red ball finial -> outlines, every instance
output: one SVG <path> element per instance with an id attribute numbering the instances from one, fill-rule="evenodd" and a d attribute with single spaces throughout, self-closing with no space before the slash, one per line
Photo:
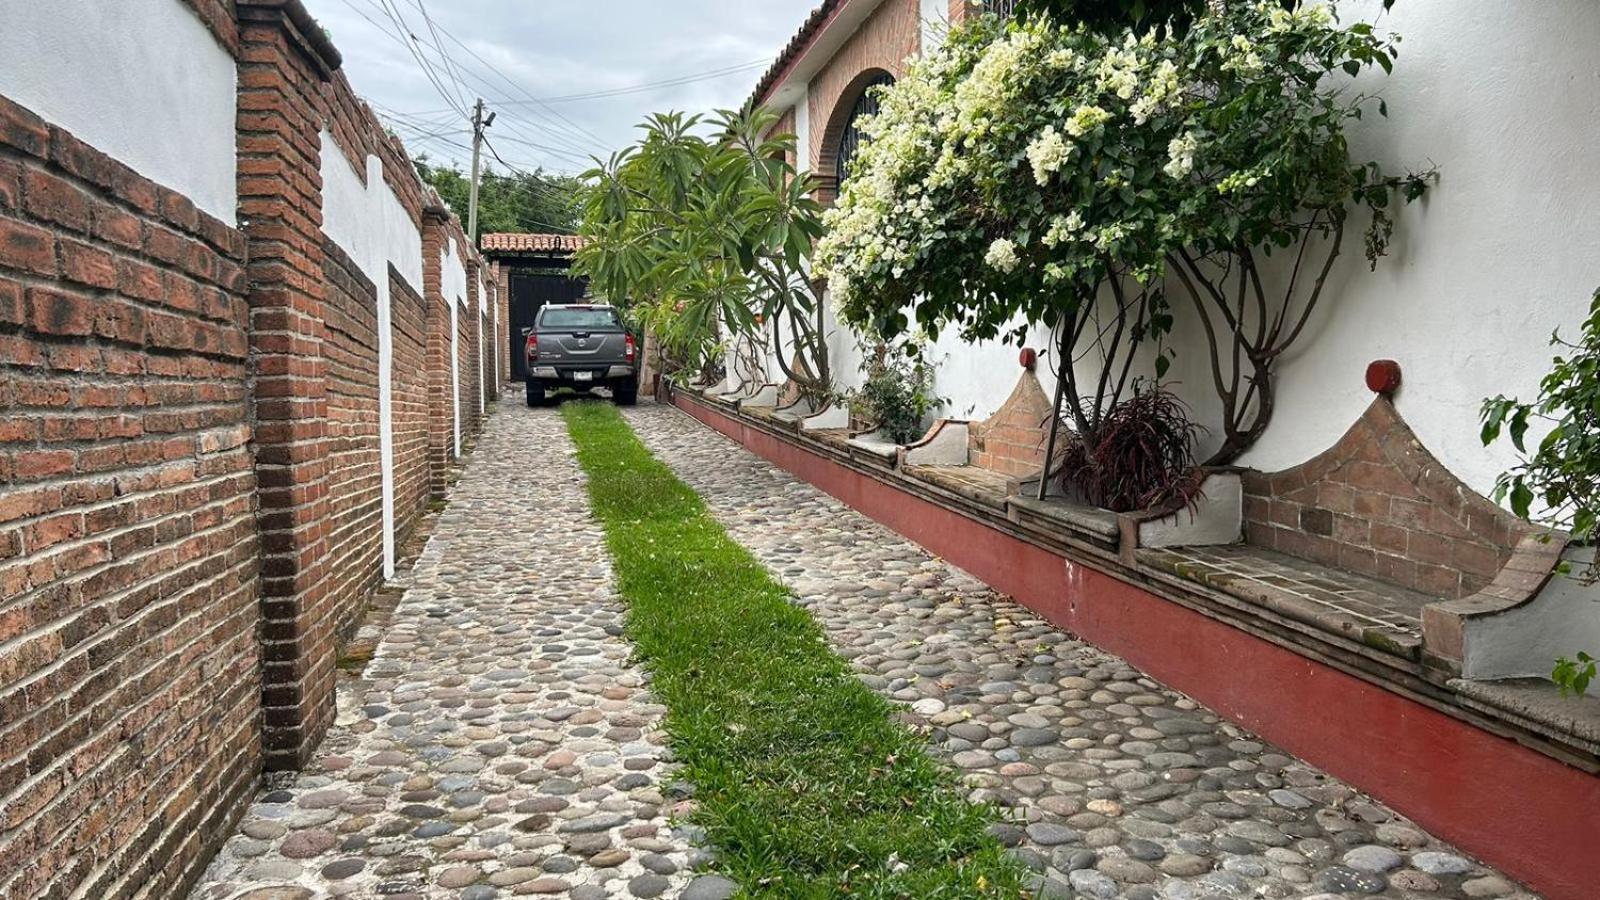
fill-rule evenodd
<path id="1" fill-rule="evenodd" d="M 1401 384 L 1401 369 L 1399 363 L 1393 360 L 1382 359 L 1371 362 L 1367 368 L 1365 378 L 1367 387 L 1375 393 L 1386 396 L 1393 394 Z"/>
<path id="2" fill-rule="evenodd" d="M 1037 360 L 1037 353 L 1033 348 L 1023 347 L 1019 355 L 1019 363 L 1025 370 L 1032 371 L 1036 368 Z"/>

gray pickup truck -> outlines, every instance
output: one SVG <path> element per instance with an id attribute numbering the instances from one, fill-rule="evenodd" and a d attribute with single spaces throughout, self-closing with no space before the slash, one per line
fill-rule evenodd
<path id="1" fill-rule="evenodd" d="M 626 328 L 617 309 L 608 304 L 549 305 L 539 311 L 533 328 L 526 337 L 527 387 L 526 403 L 531 407 L 544 405 L 548 392 L 563 387 L 586 389 L 599 386 L 609 388 L 616 403 L 627 406 L 636 403 L 638 386 L 638 356 L 634 337 Z"/>

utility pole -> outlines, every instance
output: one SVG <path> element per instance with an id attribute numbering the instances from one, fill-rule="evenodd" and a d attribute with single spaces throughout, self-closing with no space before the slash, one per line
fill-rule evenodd
<path id="1" fill-rule="evenodd" d="M 481 151 L 485 131 L 493 122 L 496 114 L 492 113 L 485 117 L 485 105 L 482 98 L 478 98 L 474 107 L 471 176 L 469 195 L 468 236 L 471 243 L 476 246 L 478 237 L 477 228 L 479 206 Z"/>

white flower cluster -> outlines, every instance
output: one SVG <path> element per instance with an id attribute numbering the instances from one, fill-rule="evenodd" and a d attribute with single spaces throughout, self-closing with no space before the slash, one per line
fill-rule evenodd
<path id="1" fill-rule="evenodd" d="M 1328 28 L 1334 23 L 1334 16 L 1331 8 L 1326 4 L 1302 5 L 1291 11 L 1272 4 L 1263 3 L 1258 5 L 1259 10 L 1266 12 L 1269 21 L 1268 30 L 1273 33 L 1283 33 L 1308 25 L 1313 28 Z"/>
<path id="2" fill-rule="evenodd" d="M 1264 63 L 1257 51 L 1254 43 L 1248 38 L 1242 35 L 1234 35 L 1231 44 L 1231 52 L 1223 65 L 1224 70 L 1231 70 L 1246 76 L 1256 75 L 1263 71 Z"/>
<path id="3" fill-rule="evenodd" d="M 1143 95 L 1131 105 L 1130 110 L 1135 125 L 1143 125 L 1153 116 L 1168 107 L 1180 94 L 1180 86 L 1177 65 L 1170 60 L 1164 60 L 1158 64 Z"/>
<path id="4" fill-rule="evenodd" d="M 1208 5 L 1213 19 L 1178 35 L 1164 32 L 1114 39 L 1040 18 L 1012 22 L 1004 31 L 959 35 L 917 61 L 883 97 L 836 205 L 824 218 L 828 230 L 814 259 L 846 313 L 886 302 L 908 302 L 953 278 L 982 296 L 984 277 L 1022 274 L 1045 283 L 1092 283 L 1114 267 L 1146 279 L 1159 278 L 1168 248 L 1202 225 L 1193 209 L 1224 194 L 1265 183 L 1271 171 L 1249 154 L 1260 122 L 1219 121 L 1210 114 L 1219 91 L 1263 88 L 1255 80 L 1308 46 L 1327 46 L 1332 13 L 1320 3 L 1285 12 L 1274 1 Z M 1310 95 L 1285 92 L 1286 105 Z M 1066 177 L 1081 170 L 1094 178 Z"/>
<path id="5" fill-rule="evenodd" d="M 1056 216 L 1052 219 L 1049 227 L 1041 242 L 1047 247 L 1054 248 L 1074 239 L 1082 231 L 1084 224 L 1082 216 L 1078 210 L 1074 210 L 1065 216 Z"/>
<path id="6" fill-rule="evenodd" d="M 1106 110 L 1097 105 L 1084 105 L 1078 107 L 1064 125 L 1068 134 L 1075 138 L 1081 137 L 1108 121 L 1112 117 Z"/>
<path id="7" fill-rule="evenodd" d="M 1015 270 L 1020 262 L 1014 241 L 1004 238 L 998 238 L 991 243 L 985 257 L 985 262 L 1000 272 L 1009 274 Z"/>
<path id="8" fill-rule="evenodd" d="M 1192 132 L 1186 132 L 1169 142 L 1168 150 L 1169 160 L 1163 170 L 1167 175 L 1175 179 L 1182 179 L 1192 172 L 1194 165 L 1194 157 L 1199 145 L 1196 135 Z"/>
<path id="9" fill-rule="evenodd" d="M 1048 184 L 1052 174 L 1058 171 L 1069 158 L 1073 149 L 1056 129 L 1054 125 L 1047 125 L 1043 131 L 1031 142 L 1026 151 L 1037 183 L 1042 186 Z"/>

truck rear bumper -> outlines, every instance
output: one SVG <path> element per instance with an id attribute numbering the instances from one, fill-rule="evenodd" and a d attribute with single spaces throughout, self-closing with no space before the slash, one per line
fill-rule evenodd
<path id="1" fill-rule="evenodd" d="M 635 377 L 634 367 L 624 365 L 596 366 L 543 366 L 535 365 L 529 369 L 529 377 L 545 382 L 571 384 L 598 383 L 613 382 Z"/>

